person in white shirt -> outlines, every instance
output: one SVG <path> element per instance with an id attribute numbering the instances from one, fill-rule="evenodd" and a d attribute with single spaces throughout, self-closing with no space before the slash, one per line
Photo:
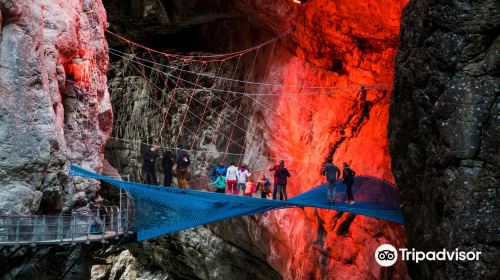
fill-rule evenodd
<path id="1" fill-rule="evenodd" d="M 243 163 L 239 171 L 238 172 L 238 184 L 237 186 L 238 190 L 238 194 L 240 193 L 240 189 L 242 190 L 242 194 L 244 194 L 246 189 L 246 184 L 247 178 L 251 176 L 251 174 L 247 169 L 247 165 Z"/>
<path id="2" fill-rule="evenodd" d="M 227 193 L 230 194 L 237 194 L 238 171 L 237 167 L 236 167 L 234 162 L 231 162 L 230 166 L 227 169 L 226 176 L 228 188 Z"/>

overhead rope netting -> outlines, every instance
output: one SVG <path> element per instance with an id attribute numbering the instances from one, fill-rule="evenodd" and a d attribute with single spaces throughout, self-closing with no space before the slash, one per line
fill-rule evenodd
<path id="1" fill-rule="evenodd" d="M 285 201 L 272 200 L 199 191 L 149 185 L 118 180 L 72 165 L 70 169 L 70 175 L 101 180 L 113 185 L 126 192 L 133 205 L 133 216 L 131 226 L 131 230 L 137 233 L 137 240 L 141 241 L 161 236 L 170 233 L 239 216 L 258 214 L 274 209 L 297 207 L 314 207 L 348 212 L 403 224 L 403 219 L 399 205 L 399 196 L 397 188 L 393 185 L 387 182 L 373 177 L 363 176 L 356 177 L 352 189 L 356 204 L 351 205 L 344 203 L 345 198 L 345 187 L 341 181 L 336 182 L 336 205 L 328 205 L 325 185 L 320 185 L 307 192 Z"/>
<path id="2" fill-rule="evenodd" d="M 279 40 L 291 33 L 291 29 L 254 47 L 224 54 L 202 55 L 167 53 L 150 48 L 108 31 L 109 35 L 121 41 L 124 46 L 121 50 L 109 47 L 109 53 L 115 58 L 119 58 L 119 63 L 110 63 L 111 83 L 114 78 L 120 77 L 121 85 L 116 85 L 110 88 L 113 105 L 119 104 L 118 99 L 126 97 L 122 93 L 133 90 L 136 95 L 143 95 L 144 99 L 130 98 L 123 109 L 123 118 L 119 115 L 120 110 L 115 110 L 115 123 L 112 140 L 107 149 L 110 163 L 123 173 L 125 171 L 119 166 L 130 167 L 131 158 L 119 155 L 124 150 L 134 151 L 140 159 L 139 145 L 151 145 L 151 140 L 143 140 L 153 137 L 162 149 L 175 148 L 180 144 L 190 151 L 192 163 L 191 169 L 198 173 L 195 176 L 202 176 L 212 160 L 234 161 L 238 165 L 244 162 L 251 164 L 263 160 L 274 161 L 278 159 L 264 153 L 261 149 L 247 149 L 247 147 L 261 147 L 263 139 L 255 136 L 261 134 L 270 139 L 279 140 L 281 146 L 278 150 L 281 159 L 297 161 L 287 151 L 295 147 L 266 124 L 259 121 L 251 111 L 254 106 L 268 118 L 285 121 L 299 130 L 305 129 L 301 124 L 278 112 L 265 97 L 276 96 L 294 98 L 324 94 L 353 99 L 351 93 L 360 91 L 360 85 L 288 85 L 269 82 L 267 78 Z M 365 90 L 379 90 L 389 88 L 390 84 L 364 85 Z M 141 169 L 136 166 L 128 169 L 125 173 L 136 172 Z M 262 132 L 248 131 L 249 126 Z M 137 175 L 132 178 L 138 180 Z"/>

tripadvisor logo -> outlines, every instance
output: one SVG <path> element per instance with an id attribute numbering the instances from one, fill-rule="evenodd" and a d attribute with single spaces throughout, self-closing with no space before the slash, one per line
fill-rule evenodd
<path id="1" fill-rule="evenodd" d="M 459 251 L 458 248 L 452 251 L 444 249 L 437 251 L 430 251 L 426 252 L 420 251 L 416 251 L 415 249 L 409 250 L 406 248 L 400 248 L 399 251 L 402 261 L 412 261 L 416 263 L 426 260 L 427 261 L 478 261 L 482 252 L 474 251 Z M 375 250 L 375 259 L 378 264 L 385 267 L 394 265 L 398 258 L 398 250 L 393 246 L 389 244 L 382 244 Z"/>
<path id="2" fill-rule="evenodd" d="M 391 266 L 395 264 L 398 258 L 398 254 L 396 248 L 393 246 L 389 244 L 382 244 L 376 249 L 375 254 L 375 259 L 378 264 L 385 267 Z"/>

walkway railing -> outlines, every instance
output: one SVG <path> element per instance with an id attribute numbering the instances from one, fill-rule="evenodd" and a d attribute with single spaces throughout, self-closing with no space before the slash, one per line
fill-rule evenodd
<path id="1" fill-rule="evenodd" d="M 122 235 L 127 235 L 130 221 L 128 207 L 128 203 L 125 209 L 117 207 L 105 207 L 102 212 L 98 211 L 90 214 L 54 215 L 32 216 L 0 216 L 0 246 L 37 245 L 64 244 L 69 244 L 99 242 L 104 242 L 108 239 L 117 238 Z"/>

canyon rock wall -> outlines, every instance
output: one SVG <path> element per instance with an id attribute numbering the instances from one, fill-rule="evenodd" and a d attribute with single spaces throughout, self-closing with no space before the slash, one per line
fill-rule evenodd
<path id="1" fill-rule="evenodd" d="M 43 1 L 5 1 L 0 2 L 2 17 L 0 64 L 0 84 L 2 101 L 0 105 L 1 130 L 0 135 L 0 170 L 2 174 L 0 214 L 8 214 L 59 213 L 64 210 L 84 205 L 89 196 L 99 188 L 97 184 L 66 177 L 66 169 L 69 163 L 79 164 L 100 171 L 105 143 L 111 132 L 112 115 L 107 88 L 106 77 L 108 57 L 104 37 L 106 18 L 105 11 L 100 1 Z M 71 198 L 76 193 L 77 199 Z"/>
<path id="2" fill-rule="evenodd" d="M 254 45 L 292 28 L 290 33 L 272 45 L 261 49 L 253 71 L 248 71 L 253 64 L 251 59 L 242 62 L 246 70 L 238 71 L 239 79 L 290 85 L 355 86 L 347 90 L 336 90 L 329 96 L 325 88 L 318 90 L 326 94 L 299 98 L 282 96 L 285 90 L 254 86 L 244 87 L 247 92 L 276 93 L 271 97 L 245 97 L 244 103 L 251 119 L 240 124 L 248 131 L 238 143 L 245 146 L 244 162 L 250 163 L 252 171 L 267 169 L 273 162 L 258 155 L 286 159 L 293 176 L 288 193 L 294 195 L 306 191 L 323 180 L 319 172 L 325 159 L 331 156 L 338 165 L 347 160 L 359 174 L 371 175 L 393 181 L 386 129 L 394 62 L 396 52 L 400 12 L 405 2 L 383 1 L 379 3 L 350 1 L 312 1 L 302 7 L 289 1 L 244 1 L 203 3 L 204 11 L 198 11 L 196 1 L 171 1 L 168 8 L 157 1 L 130 2 L 104 1 L 110 20 L 110 29 L 148 46 L 171 51 L 201 51 L 224 52 L 237 50 Z M 312 209 L 276 210 L 260 216 L 237 219 L 209 226 L 211 232 L 236 248 L 249 252 L 250 256 L 267 262 L 286 279 L 309 278 L 327 279 L 350 275 L 363 278 L 407 278 L 405 264 L 400 262 L 393 268 L 385 269 L 376 264 L 373 257 L 374 250 L 380 243 L 391 243 L 398 246 L 405 246 L 405 236 L 402 226 L 365 217 Z M 172 145 L 169 134 L 178 130 L 173 123 L 169 123 L 164 136 L 157 133 L 162 119 L 155 116 L 143 126 L 122 128 L 138 139 L 142 136 L 161 137 L 168 147 Z M 137 78 L 117 79 L 110 92 L 126 92 L 130 102 L 137 91 L 123 85 L 124 80 Z M 187 244 L 169 237 L 169 246 L 183 253 L 188 246 L 197 246 L 196 239 L 186 240 Z M 135 153 L 120 162 L 132 161 L 130 172 L 137 172 L 140 166 L 139 147 L 136 143 Z M 137 110 L 116 108 L 117 117 L 124 126 L 135 122 L 126 115 Z M 110 44 L 130 53 L 128 47 L 111 36 Z M 146 246 L 152 251 L 159 251 L 166 243 L 162 240 Z M 370 88 L 365 95 L 359 89 L 362 84 L 383 86 Z M 224 152 L 224 141 L 219 141 L 212 149 Z M 191 271 L 199 269 L 193 260 L 185 260 Z M 312 92 L 307 88 L 293 89 L 289 93 Z M 134 101 L 134 106 L 151 102 L 140 98 Z M 208 164 L 221 157 L 208 156 Z M 140 257 L 141 251 L 129 250 Z M 208 172 L 196 169 L 200 176 Z M 147 111 L 142 111 L 143 116 L 150 116 Z M 238 116 L 228 111 L 228 117 Z M 161 88 L 161 79 L 155 79 Z M 215 249 L 214 253 L 221 254 L 221 250 Z"/>
<path id="3" fill-rule="evenodd" d="M 459 279 L 463 278 L 492 279 L 499 275 L 500 198 L 499 148 L 500 130 L 500 106 L 499 102 L 500 86 L 500 1 L 435 1 L 417 0 L 410 2 L 404 14 L 395 71 L 395 85 L 391 102 L 389 135 L 394 174 L 400 189 L 409 247 L 425 251 L 451 250 L 482 251 L 480 261 L 466 262 L 423 262 L 410 266 L 410 274 L 417 279 Z"/>
<path id="4" fill-rule="evenodd" d="M 293 172 L 288 189 L 291 196 L 301 193 L 324 180 L 319 174 L 322 164 L 331 157 L 337 165 L 347 161 L 359 174 L 371 175 L 393 181 L 386 132 L 394 58 L 396 53 L 400 11 L 405 1 L 397 2 L 319 1 L 307 2 L 303 7 L 291 5 L 286 1 L 257 1 L 253 4 L 244 0 L 240 8 L 272 28 L 292 26 L 295 30 L 277 50 L 265 82 L 304 86 L 298 90 L 287 89 L 293 93 L 304 93 L 318 91 L 329 94 L 295 97 L 283 96 L 283 90 L 276 90 L 277 96 L 262 103 L 271 104 L 272 111 L 257 107 L 259 113 L 272 115 L 266 121 L 268 127 L 277 128 L 278 138 L 268 137 L 265 142 L 267 151 L 273 156 L 284 158 Z M 362 278 L 406 278 L 405 265 L 400 262 L 394 267 L 387 269 L 377 266 L 372 256 L 378 244 L 389 243 L 399 246 L 405 246 L 405 236 L 401 226 L 365 217 L 314 209 L 298 210 L 274 211 L 259 219 L 260 226 L 255 228 L 267 228 L 276 239 L 269 241 L 271 255 L 267 259 L 287 279 L 307 278 L 311 277 L 319 279 L 340 278 L 350 275 Z M 386 85 L 368 90 L 366 95 L 358 88 L 345 90 L 341 87 L 368 85 Z M 309 89 L 307 85 L 333 86 L 337 89 Z"/>
<path id="5" fill-rule="evenodd" d="M 0 0 L 0 7 L 0 173 L 0 215 L 23 215 L 68 213 L 71 209 L 82 212 L 87 210 L 87 202 L 95 197 L 100 185 L 96 183 L 66 176 L 68 164 L 73 163 L 101 171 L 105 144 L 111 133 L 113 115 L 107 89 L 106 75 L 108 62 L 107 45 L 104 35 L 106 24 L 106 13 L 100 0 L 32 0 L 28 1 Z M 0 278 L 5 279 L 19 275 L 37 275 L 42 278 L 64 270 L 66 259 L 47 257 L 36 264 L 26 265 L 24 256 L 33 256 L 34 252 L 44 255 L 49 250 L 32 250 L 24 248 L 10 255 L 9 249 L 1 251 Z M 60 263 L 49 271 L 44 271 L 52 261 Z"/>

